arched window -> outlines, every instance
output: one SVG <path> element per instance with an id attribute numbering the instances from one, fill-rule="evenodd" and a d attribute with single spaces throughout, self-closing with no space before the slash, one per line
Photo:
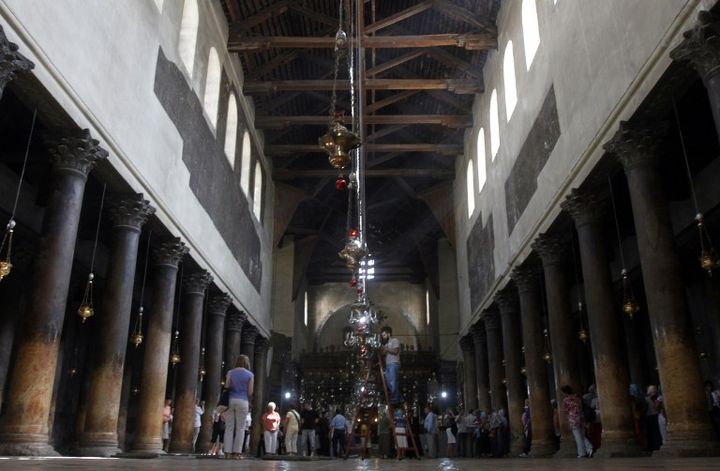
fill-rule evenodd
<path id="1" fill-rule="evenodd" d="M 526 64 L 527 69 L 529 70 L 539 46 L 540 42 L 539 28 L 536 5 L 536 0 L 523 0 L 522 7 L 522 24 L 524 41 Z"/>
<path id="2" fill-rule="evenodd" d="M 236 143 L 237 137 L 238 115 L 236 100 L 234 94 L 230 94 L 228 102 L 224 152 L 232 168 L 234 169 L 235 163 Z"/>
<path id="3" fill-rule="evenodd" d="M 196 49 L 196 45 L 199 21 L 199 13 L 197 4 L 197 0 L 185 0 L 183 10 L 183 14 L 181 22 L 180 33 L 178 48 L 180 57 L 190 77 L 192 77 Z"/>
<path id="4" fill-rule="evenodd" d="M 252 153 L 250 136 L 248 131 L 245 131 L 242 143 L 241 166 L 240 183 L 241 189 L 247 197 L 249 192 L 250 177 L 251 157 Z"/>
<path id="5" fill-rule="evenodd" d="M 468 218 L 471 218 L 474 212 L 475 206 L 474 174 L 473 163 L 472 158 L 468 163 L 466 175 L 467 196 Z"/>
<path id="6" fill-rule="evenodd" d="M 220 90 L 221 68 L 219 58 L 215 48 L 211 46 L 209 54 L 204 99 L 204 107 L 212 125 L 215 129 L 217 121 L 219 94 Z"/>
<path id="7" fill-rule="evenodd" d="M 484 187 L 486 180 L 486 162 L 485 137 L 484 130 L 485 129 L 481 128 L 478 133 L 477 142 L 477 156 L 478 168 L 477 172 L 478 176 L 478 193 L 480 193 Z"/>
<path id="8" fill-rule="evenodd" d="M 503 65 L 504 85 L 506 109 L 507 121 L 509 121 L 512 115 L 517 102 L 517 94 L 516 77 L 514 64 L 513 41 L 508 41 L 505 51 Z"/>
<path id="9" fill-rule="evenodd" d="M 499 115 L 497 95 L 497 91 L 493 90 L 491 95 L 489 109 L 490 134 L 491 154 L 491 159 L 493 162 L 497 155 L 500 145 L 499 119 Z"/>
<path id="10" fill-rule="evenodd" d="M 256 162 L 254 174 L 254 182 L 253 205 L 253 210 L 259 222 L 261 217 L 262 205 L 262 198 L 263 176 L 262 169 L 260 163 Z"/>

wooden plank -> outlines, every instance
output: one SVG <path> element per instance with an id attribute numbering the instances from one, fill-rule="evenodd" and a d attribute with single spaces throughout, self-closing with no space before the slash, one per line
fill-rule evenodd
<path id="1" fill-rule="evenodd" d="M 376 112 L 381 109 L 392 104 L 406 99 L 418 93 L 418 90 L 408 90 L 393 95 L 384 99 L 375 102 L 367 106 L 365 110 L 366 113 L 369 114 Z"/>
<path id="2" fill-rule="evenodd" d="M 338 18 L 331 17 L 320 12 L 314 11 L 310 9 L 300 5 L 295 4 L 290 7 L 291 10 L 313 21 L 332 27 L 333 31 L 337 30 L 339 23 Z"/>
<path id="3" fill-rule="evenodd" d="M 419 49 L 421 50 L 412 51 L 408 53 L 404 54 L 393 59 L 371 68 L 366 71 L 366 76 L 373 76 L 398 66 L 404 63 L 421 56 L 426 54 L 427 50 L 423 49 Z"/>
<path id="4" fill-rule="evenodd" d="M 475 67 L 469 63 L 455 56 L 449 52 L 440 48 L 432 48 L 427 51 L 428 55 L 445 64 L 458 69 L 476 79 L 482 80 L 483 76 L 482 70 Z"/>
<path id="5" fill-rule="evenodd" d="M 365 123 L 369 125 L 375 124 L 382 125 L 386 124 L 390 125 L 395 124 L 419 124 L 440 125 L 453 128 L 468 128 L 473 126 L 473 117 L 470 115 L 373 115 L 365 117 Z M 328 116 L 255 116 L 255 127 L 258 129 L 279 129 L 295 125 L 326 125 L 328 122 Z"/>
<path id="6" fill-rule="evenodd" d="M 395 177 L 414 178 L 434 178 L 442 180 L 450 180 L 454 178 L 454 170 L 437 169 L 407 168 L 397 168 L 393 169 L 367 169 L 365 173 L 366 178 L 391 178 Z M 290 180 L 300 178 L 321 178 L 337 176 L 338 170 L 327 168 L 329 169 L 305 170 L 297 170 L 275 169 L 272 177 L 276 180 Z"/>
<path id="7" fill-rule="evenodd" d="M 448 90 L 458 94 L 471 94 L 483 92 L 484 88 L 481 82 L 477 80 L 431 79 L 366 79 L 364 83 L 365 88 L 369 90 Z M 253 95 L 292 91 L 333 91 L 333 80 L 281 80 L 279 81 L 248 81 L 244 83 L 243 90 L 244 95 Z M 337 81 L 337 90 L 349 90 L 349 81 Z"/>
<path id="8" fill-rule="evenodd" d="M 365 33 L 368 34 L 375 33 L 380 30 L 388 27 L 416 15 L 433 7 L 433 0 L 427 0 L 375 22 L 365 28 Z"/>
<path id="9" fill-rule="evenodd" d="M 476 15 L 476 14 L 448 0 L 433 0 L 433 8 L 440 13 L 448 17 L 467 24 L 477 29 L 497 35 L 497 27 L 485 17 Z"/>
<path id="10" fill-rule="evenodd" d="M 248 76 L 247 80 L 256 80 L 262 77 L 276 69 L 295 60 L 300 56 L 300 52 L 297 50 L 293 50 L 284 54 L 280 54 L 264 64 L 255 68 Z"/>
<path id="11" fill-rule="evenodd" d="M 463 146 L 458 144 L 441 144 L 419 143 L 403 143 L 401 144 L 365 144 L 364 148 L 366 152 L 387 152 L 410 153 L 435 153 L 447 156 L 453 156 L 463 153 Z M 265 154 L 271 156 L 282 156 L 311 153 L 326 153 L 319 145 L 313 144 L 282 144 L 280 145 L 265 145 Z"/>
<path id="12" fill-rule="evenodd" d="M 229 28 L 231 37 L 245 34 L 253 27 L 265 22 L 275 16 L 282 14 L 288 10 L 291 5 L 297 2 L 297 0 L 282 0 L 260 11 L 254 15 L 243 20 L 231 24 Z"/>
<path id="13" fill-rule="evenodd" d="M 425 48 L 443 46 L 452 46 L 459 47 L 469 50 L 485 50 L 497 48 L 497 38 L 490 34 L 484 33 L 450 33 L 442 34 L 362 37 L 361 48 Z M 311 48 L 335 48 L 335 36 L 318 37 L 284 36 L 250 37 L 232 33 L 228 42 L 228 52 L 235 52 L 262 50 L 272 48 L 300 48 L 304 49 Z"/>

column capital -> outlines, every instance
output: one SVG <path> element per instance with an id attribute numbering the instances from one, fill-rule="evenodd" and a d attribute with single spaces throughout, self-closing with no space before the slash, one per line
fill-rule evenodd
<path id="1" fill-rule="evenodd" d="M 475 348 L 474 342 L 472 334 L 468 334 L 460 338 L 459 343 L 462 351 L 465 352 L 474 352 Z"/>
<path id="2" fill-rule="evenodd" d="M 616 156 L 626 171 L 642 166 L 654 165 L 657 161 L 658 154 L 657 149 L 661 142 L 661 137 L 667 130 L 669 126 L 666 122 L 649 123 L 645 122 L 633 123 L 626 121 L 621 121 L 618 132 L 603 146 L 605 151 Z"/>
<path id="3" fill-rule="evenodd" d="M 225 325 L 227 331 L 240 332 L 242 331 L 243 325 L 247 320 L 247 316 L 242 312 L 233 310 L 227 314 Z"/>
<path id="4" fill-rule="evenodd" d="M 540 256 L 544 265 L 551 265 L 564 262 L 568 254 L 569 250 L 568 238 L 567 235 L 542 233 L 535 240 L 531 246 Z"/>
<path id="5" fill-rule="evenodd" d="M 498 306 L 501 316 L 506 316 L 518 315 L 520 310 L 519 307 L 519 301 L 516 290 L 511 287 L 507 287 L 497 292 L 494 298 L 495 302 Z"/>
<path id="6" fill-rule="evenodd" d="M 148 217 L 155 213 L 155 208 L 151 206 L 149 201 L 144 199 L 143 193 L 129 194 L 115 195 L 109 202 L 109 212 L 114 228 L 122 228 L 140 232 Z"/>
<path id="7" fill-rule="evenodd" d="M 249 324 L 243 328 L 241 336 L 241 341 L 244 345 L 246 343 L 250 344 L 254 344 L 258 335 L 258 329 L 251 324 Z"/>
<path id="8" fill-rule="evenodd" d="M 538 270 L 533 267 L 527 266 L 519 266 L 512 269 L 511 277 L 517 287 L 519 292 L 525 292 L 535 287 L 539 284 L 540 277 L 539 276 Z"/>
<path id="9" fill-rule="evenodd" d="M 601 223 L 605 217 L 606 211 L 605 202 L 600 199 L 594 192 L 582 191 L 574 188 L 561 204 L 562 209 L 571 215 L 577 227 L 595 223 Z"/>
<path id="10" fill-rule="evenodd" d="M 0 98 L 2 98 L 4 88 L 9 82 L 15 78 L 17 72 L 22 72 L 29 71 L 34 68 L 34 64 L 18 52 L 18 46 L 7 39 L 2 26 L 0 26 Z"/>
<path id="11" fill-rule="evenodd" d="M 201 270 L 185 276 L 183 283 L 184 294 L 203 294 L 208 286 L 213 280 L 213 276 L 206 270 Z"/>
<path id="12" fill-rule="evenodd" d="M 154 262 L 156 266 L 168 266 L 176 268 L 183 257 L 189 252 L 189 248 L 182 242 L 180 238 L 174 238 L 162 242 L 158 247 L 154 249 L 153 254 Z"/>
<path id="13" fill-rule="evenodd" d="M 500 316 L 497 310 L 489 310 L 485 312 L 483 319 L 485 326 L 486 331 L 497 330 L 501 328 Z"/>
<path id="14" fill-rule="evenodd" d="M 85 179 L 98 161 L 108 158 L 108 152 L 99 145 L 99 141 L 92 138 L 88 129 L 84 129 L 77 135 L 68 137 L 54 138 L 49 138 L 47 141 L 49 148 L 51 162 L 54 170 L 65 173 L 67 172 L 80 174 Z"/>
<path id="15" fill-rule="evenodd" d="M 211 296 L 208 303 L 208 311 L 210 315 L 225 316 L 226 312 L 232 301 L 232 299 L 228 293 L 223 293 Z"/>
<path id="16" fill-rule="evenodd" d="M 487 342 L 487 336 L 485 326 L 482 321 L 479 321 L 471 327 L 471 332 L 474 343 L 476 349 Z"/>
<path id="17" fill-rule="evenodd" d="M 255 352 L 255 356 L 261 355 L 267 353 L 270 346 L 270 341 L 261 335 L 258 334 L 255 341 L 254 348 Z"/>
<path id="18" fill-rule="evenodd" d="M 692 29 L 685 31 L 683 35 L 685 39 L 668 54 L 673 60 L 690 62 L 692 66 L 705 81 L 720 70 L 720 22 L 717 17 L 708 11 L 700 11 L 696 22 Z"/>

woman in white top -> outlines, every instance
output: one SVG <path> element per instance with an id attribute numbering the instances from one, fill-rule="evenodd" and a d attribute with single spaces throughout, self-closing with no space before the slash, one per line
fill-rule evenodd
<path id="1" fill-rule="evenodd" d="M 297 447 L 298 435 L 300 420 L 300 415 L 295 409 L 294 405 L 290 405 L 286 415 L 284 424 L 285 428 L 285 446 L 287 454 L 293 456 L 297 454 Z"/>

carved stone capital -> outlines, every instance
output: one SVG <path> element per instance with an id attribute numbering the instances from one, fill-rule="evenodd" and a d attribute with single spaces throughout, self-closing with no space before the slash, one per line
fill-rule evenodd
<path id="1" fill-rule="evenodd" d="M 210 297 L 208 304 L 208 311 L 210 315 L 225 316 L 227 310 L 231 303 L 232 299 L 228 293 L 221 293 L 221 294 Z"/>
<path id="2" fill-rule="evenodd" d="M 64 137 L 57 139 L 48 139 L 47 143 L 49 147 L 50 159 L 54 170 L 60 172 L 68 172 L 77 173 L 86 178 L 89 173 L 94 167 L 98 161 L 105 159 L 109 155 L 106 150 L 99 146 L 99 141 L 92 138 L 88 129 L 84 129 L 79 136 L 68 137 Z"/>
<path id="3" fill-rule="evenodd" d="M 472 335 L 466 335 L 462 337 L 461 337 L 459 341 L 460 346 L 462 351 L 471 353 L 474 352 L 475 348 L 474 340 Z"/>
<path id="4" fill-rule="evenodd" d="M 243 328 L 242 332 L 241 339 L 242 344 L 254 344 L 258 335 L 258 329 L 252 325 L 248 325 Z"/>
<path id="5" fill-rule="evenodd" d="M 539 235 L 531 245 L 532 249 L 536 251 L 541 258 L 544 265 L 551 265 L 564 262 L 569 252 L 568 236 L 564 235 L 543 233 Z"/>
<path id="6" fill-rule="evenodd" d="M 17 72 L 25 72 L 34 68 L 34 64 L 18 52 L 18 46 L 7 39 L 2 26 L 0 26 L 0 98 L 2 98 L 4 88 L 9 82 L 15 78 Z"/>
<path id="7" fill-rule="evenodd" d="M 653 165 L 657 163 L 657 158 L 658 154 L 657 149 L 661 142 L 661 137 L 669 127 L 667 123 L 631 123 L 627 121 L 622 121 L 618 130 L 612 139 L 603 145 L 605 151 L 616 156 L 623 166 L 626 171 L 631 170 L 637 167 Z"/>
<path id="8" fill-rule="evenodd" d="M 180 238 L 176 238 L 162 242 L 154 251 L 153 255 L 155 266 L 168 266 L 176 268 L 183 257 L 189 252 L 189 248 L 185 246 L 184 242 L 182 242 Z"/>
<path id="9" fill-rule="evenodd" d="M 495 331 L 501 329 L 501 323 L 499 313 L 495 310 L 489 310 L 485 312 L 483 319 L 485 326 L 486 331 Z"/>
<path id="10" fill-rule="evenodd" d="M 670 52 L 670 56 L 673 60 L 690 62 L 704 80 L 708 79 L 720 70 L 720 22 L 717 17 L 707 11 L 699 12 L 697 21 L 691 30 L 685 31 L 683 35 L 685 39 L 674 49 Z"/>
<path id="11" fill-rule="evenodd" d="M 208 286 L 213 280 L 212 274 L 205 270 L 201 270 L 185 276 L 183 282 L 183 288 L 184 294 L 204 294 L 204 293 Z"/>
<path id="12" fill-rule="evenodd" d="M 226 318 L 225 325 L 227 331 L 237 332 L 241 332 L 244 325 L 248 317 L 242 312 L 233 310 L 229 312 Z"/>
<path id="13" fill-rule="evenodd" d="M 476 350 L 482 348 L 482 346 L 486 344 L 487 340 L 487 335 L 484 323 L 481 320 L 471 327 L 471 333 Z"/>
<path id="14" fill-rule="evenodd" d="M 256 358 L 260 355 L 266 354 L 268 350 L 270 345 L 270 341 L 264 337 L 259 334 L 255 340 L 254 351 Z"/>
<path id="15" fill-rule="evenodd" d="M 114 228 L 121 228 L 140 232 L 148 217 L 155 213 L 155 208 L 149 204 L 151 203 L 143 198 L 143 194 L 132 194 L 118 195 L 111 199 L 109 203 L 109 212 Z"/>
<path id="16" fill-rule="evenodd" d="M 534 289 L 538 286 L 540 280 L 538 270 L 534 267 L 530 267 L 518 266 L 513 269 L 511 276 L 519 292 L 523 292 Z"/>
<path id="17" fill-rule="evenodd" d="M 600 200 L 597 195 L 591 192 L 584 192 L 574 188 L 571 192 L 561 204 L 562 209 L 571 215 L 577 227 L 589 224 L 598 223 L 602 223 L 606 213 L 606 206 L 605 202 Z"/>
<path id="18" fill-rule="evenodd" d="M 495 302 L 498 306 L 501 315 L 505 316 L 508 315 L 518 315 L 519 311 L 519 302 L 516 290 L 510 287 L 506 287 L 505 289 L 497 292 L 494 298 Z"/>

